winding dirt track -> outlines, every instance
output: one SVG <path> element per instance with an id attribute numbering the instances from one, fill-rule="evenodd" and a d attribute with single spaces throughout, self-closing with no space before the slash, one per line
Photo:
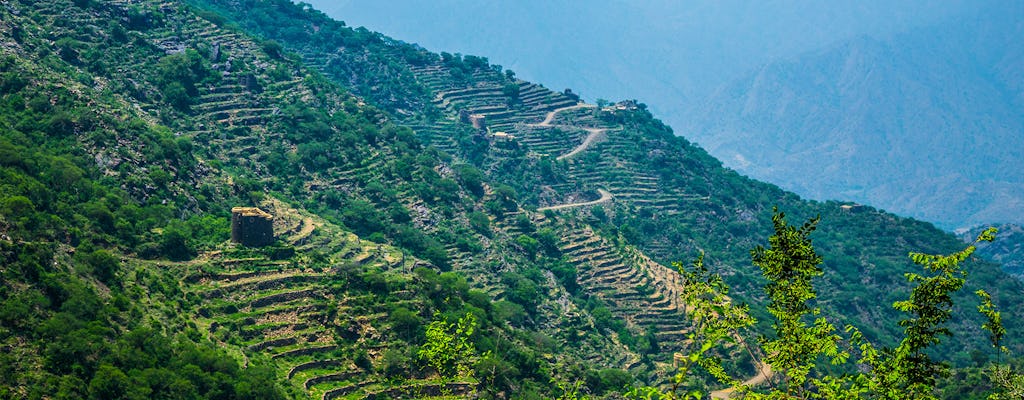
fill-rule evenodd
<path id="1" fill-rule="evenodd" d="M 761 362 L 758 366 L 758 374 L 742 383 L 745 386 L 752 386 L 760 384 L 764 382 L 772 376 L 773 374 L 769 365 Z M 729 399 L 736 388 L 728 388 L 711 392 L 710 397 L 713 399 Z"/>
<path id="2" fill-rule="evenodd" d="M 582 128 L 589 133 L 582 143 L 571 151 L 557 157 L 556 160 L 563 160 L 572 157 L 585 150 L 595 142 L 605 138 L 605 133 L 609 129 L 601 128 Z"/>
<path id="3" fill-rule="evenodd" d="M 603 189 L 598 189 L 598 191 L 601 195 L 599 199 L 591 201 L 576 203 L 571 203 L 539 208 L 536 211 L 558 210 L 562 209 L 587 206 L 591 205 L 595 205 L 603 203 L 610 201 L 613 197 L 611 193 Z"/>
<path id="4" fill-rule="evenodd" d="M 527 124 L 528 126 L 543 127 L 548 127 L 553 126 L 551 123 L 555 115 L 561 112 L 576 109 L 589 108 L 593 108 L 597 105 L 587 104 L 578 104 L 576 105 L 559 108 L 553 110 L 548 113 L 543 121 L 539 123 L 533 124 Z"/>
<path id="5" fill-rule="evenodd" d="M 569 152 L 561 155 L 555 159 L 562 160 L 572 157 L 588 148 L 599 139 L 603 139 L 605 134 L 609 130 L 606 128 L 582 128 L 570 125 L 566 125 L 552 124 L 554 117 L 559 113 L 570 110 L 596 107 L 596 105 L 590 104 L 578 104 L 573 106 L 563 107 L 550 111 L 542 122 L 534 124 L 527 124 L 527 126 L 538 127 L 568 127 L 582 129 L 588 132 L 587 136 L 581 144 Z"/>
<path id="6" fill-rule="evenodd" d="M 548 112 L 543 122 L 526 125 L 533 127 L 567 127 L 586 130 L 589 133 L 582 143 L 567 153 L 561 155 L 556 158 L 558 160 L 569 158 L 585 150 L 596 141 L 603 138 L 608 129 L 606 128 L 583 128 L 571 125 L 552 124 L 554 117 L 559 113 L 570 110 L 596 107 L 596 105 L 590 104 L 579 104 L 571 106 L 558 108 Z M 557 210 L 601 204 L 612 200 L 613 195 L 605 189 L 597 189 L 600 195 L 599 199 L 585 202 L 564 204 L 538 208 L 537 211 Z"/>

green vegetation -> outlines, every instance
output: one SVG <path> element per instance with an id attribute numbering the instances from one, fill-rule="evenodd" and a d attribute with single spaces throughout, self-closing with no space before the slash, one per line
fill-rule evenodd
<path id="1" fill-rule="evenodd" d="M 205 57 L 201 56 L 197 51 L 190 49 L 182 53 L 174 54 L 161 58 L 158 64 L 154 78 L 166 102 L 178 109 L 187 111 L 199 93 L 198 87 L 216 83 L 218 76 L 211 70 Z"/>
<path id="2" fill-rule="evenodd" d="M 821 258 L 816 253 L 809 237 L 819 223 L 816 217 L 798 228 L 787 224 L 784 214 L 776 212 L 773 217 L 775 233 L 769 239 L 770 248 L 758 247 L 751 252 L 753 263 L 759 267 L 768 283 L 764 289 L 770 300 L 767 307 L 773 318 L 774 336 L 758 338 L 758 347 L 743 339 L 744 331 L 755 323 L 747 307 L 734 305 L 727 296 L 729 290 L 718 275 L 710 274 L 699 257 L 690 270 L 679 267 L 688 284 L 683 296 L 693 309 L 690 317 L 697 321 L 670 390 L 664 392 L 652 387 L 632 389 L 629 396 L 640 399 L 699 399 L 705 396 L 691 377 L 693 366 L 700 366 L 721 383 L 736 388 L 745 398 L 786 399 L 820 398 L 936 399 L 938 380 L 949 375 L 949 366 L 934 359 L 930 349 L 951 333 L 947 327 L 954 301 L 951 295 L 963 287 L 967 273 L 960 265 L 976 251 L 975 245 L 949 255 L 910 254 L 911 259 L 926 271 L 926 275 L 907 273 L 906 279 L 914 285 L 908 300 L 893 302 L 894 308 L 910 315 L 899 322 L 904 331 L 898 347 L 878 349 L 853 326 L 845 327 L 850 337 L 844 340 L 812 304 L 817 297 L 811 279 L 821 275 Z M 758 360 L 758 373 L 770 388 L 763 391 L 732 378 L 711 350 L 729 343 L 737 344 Z M 1005 330 L 987 292 L 978 290 L 981 303 L 977 308 L 985 317 L 992 347 L 1005 352 L 1001 344 Z M 1005 366 L 995 365 L 993 369 L 998 392 L 992 398 L 1000 398 L 1019 388 L 1018 378 Z M 833 366 L 845 365 L 852 356 L 858 368 L 838 375 L 822 367 L 821 360 Z M 992 242 L 995 232 L 994 227 L 981 233 L 976 242 Z"/>
<path id="3" fill-rule="evenodd" d="M 435 313 L 435 320 L 426 326 L 425 342 L 417 353 L 419 357 L 424 360 L 444 378 L 466 377 L 470 374 L 471 368 L 476 359 L 476 355 L 472 345 L 469 341 L 476 327 L 476 318 L 473 313 L 468 313 L 459 319 L 457 324 L 449 323 Z"/>
<path id="4" fill-rule="evenodd" d="M 178 7 L 156 1 L 15 1 L 0 9 L 0 59 L 0 323 L 0 396 L 13 398 L 224 397 L 288 398 L 439 397 L 476 394 L 484 398 L 615 398 L 630 384 L 657 385 L 672 379 L 664 371 L 688 336 L 713 320 L 688 319 L 685 278 L 658 262 L 705 249 L 710 270 L 726 276 L 711 289 L 731 286 L 737 302 L 772 306 L 777 313 L 808 312 L 831 323 L 860 326 L 865 340 L 896 348 L 901 313 L 868 306 L 911 286 L 894 276 L 910 248 L 945 254 L 958 243 L 933 227 L 869 209 L 848 211 L 836 203 L 812 203 L 732 173 L 652 117 L 640 103 L 608 104 L 610 110 L 578 104 L 579 98 L 518 79 L 482 57 L 432 53 L 362 29 L 351 29 L 303 6 L 284 1 L 206 1 Z M 770 279 L 744 268 L 750 250 L 773 228 L 766 209 L 773 202 L 799 213 L 820 213 L 828 223 L 816 231 L 816 249 L 827 264 L 800 265 L 807 281 L 820 274 L 815 302 L 802 309 L 754 290 Z M 983 366 L 992 353 L 976 339 L 987 333 L 964 328 L 1002 319 L 1002 346 L 1020 351 L 1021 310 L 1005 307 L 1019 300 L 1020 287 L 991 264 L 968 262 L 973 272 L 966 293 L 985 287 L 991 295 L 984 317 L 952 312 L 947 362 Z M 258 206 L 274 214 L 277 243 L 265 248 L 243 248 L 227 242 L 231 206 Z M 722 352 L 722 371 L 742 375 L 757 356 Z M 802 317 L 779 326 L 803 338 L 828 339 Z M 790 354 L 786 373 L 797 377 L 814 351 Z M 459 116 L 485 114 L 487 129 L 474 129 Z M 599 195 L 610 192 L 611 200 L 581 208 Z M 587 148 L 563 158 L 599 130 Z M 768 248 L 757 263 L 769 265 L 775 257 Z M 731 335 L 700 333 L 715 343 Z M 772 313 L 750 311 L 761 322 Z M 771 332 L 764 322 L 751 331 Z"/>

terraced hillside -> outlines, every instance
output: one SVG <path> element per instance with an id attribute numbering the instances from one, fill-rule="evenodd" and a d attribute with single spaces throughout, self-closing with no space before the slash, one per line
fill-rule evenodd
<path id="1" fill-rule="evenodd" d="M 546 394 L 554 374 L 536 375 L 556 364 L 580 366 L 572 371 L 556 372 L 564 380 L 593 371 L 636 364 L 637 352 L 617 341 L 614 331 L 599 331 L 585 307 L 578 305 L 552 275 L 530 265 L 534 256 L 514 240 L 533 231 L 529 221 L 540 216 L 522 208 L 514 191 L 488 179 L 475 168 L 421 143 L 411 130 L 389 123 L 391 116 L 369 105 L 264 42 L 219 25 L 217 18 L 161 1 L 97 1 L 82 5 L 55 1 L 9 3 L 4 16 L 25 31 L 13 44 L 26 57 L 44 57 L 40 65 L 71 71 L 133 109 L 139 124 L 165 135 L 130 152 L 134 132 L 120 132 L 119 145 L 83 143 L 101 161 L 109 151 L 116 160 L 98 162 L 99 174 L 124 179 L 134 201 L 169 204 L 166 219 L 190 221 L 231 208 L 224 200 L 258 203 L 270 197 L 282 199 L 264 206 L 277 215 L 284 254 L 233 248 L 210 239 L 193 261 L 147 267 L 177 283 L 190 301 L 200 335 L 194 340 L 210 340 L 247 365 L 271 366 L 295 395 L 332 398 L 381 395 L 461 393 L 478 389 L 477 381 L 491 380 L 485 389 L 500 391 L 523 379 L 542 383 L 533 390 Z M 422 326 L 434 318 L 457 319 L 459 309 L 479 314 L 479 345 L 495 365 L 510 368 L 500 377 L 481 373 L 475 380 L 442 381 L 413 350 L 424 341 Z M 150 171 L 137 154 L 145 152 L 180 159 L 164 168 Z M 149 243 L 116 248 L 128 260 L 153 256 Z M 42 50 L 57 40 L 73 49 L 95 46 L 95 52 L 66 51 L 57 56 Z M 186 259 L 197 255 L 192 247 L 175 256 Z M 147 233 L 163 240 L 160 226 Z M 578 342 L 567 352 L 566 339 Z"/>
<path id="2" fill-rule="evenodd" d="M 398 117 L 412 128 L 427 142 L 440 149 L 458 154 L 464 154 L 453 131 L 469 128 L 471 118 L 483 121 L 472 135 L 484 138 L 490 142 L 490 162 L 484 165 L 493 173 L 498 174 L 505 159 L 521 155 L 528 160 L 560 162 L 563 180 L 542 187 L 548 202 L 539 204 L 538 211 L 571 209 L 613 202 L 625 207 L 650 207 L 669 214 L 681 211 L 681 202 L 707 202 L 710 196 L 664 189 L 657 176 L 639 171 L 643 167 L 615 153 L 617 149 L 630 148 L 628 137 L 622 134 L 623 125 L 602 119 L 602 114 L 633 111 L 625 107 L 599 107 L 579 102 L 577 98 L 510 77 L 490 68 L 477 68 L 460 84 L 452 79 L 452 58 L 439 57 L 432 63 L 410 67 L 411 74 L 432 96 L 429 102 L 439 110 L 440 118 L 424 123 L 416 113 L 405 119 Z M 625 251 L 603 241 L 593 250 L 597 256 L 583 257 L 574 253 L 565 254 L 569 261 L 580 273 L 581 283 L 590 290 L 607 294 L 598 296 L 609 304 L 619 318 L 625 319 L 638 334 L 650 329 L 669 328 L 657 334 L 670 347 L 680 339 L 685 325 L 675 292 L 663 277 L 671 274 L 668 268 L 656 264 L 635 248 L 632 256 L 614 255 L 620 261 L 612 261 L 604 256 Z M 449 247 L 450 254 L 455 254 L 454 265 L 471 276 L 481 276 L 481 271 L 462 261 L 470 256 Z M 585 231 L 568 231 L 562 242 L 575 251 L 574 241 L 586 237 Z M 305 53 L 310 62 L 329 75 L 331 62 L 316 62 L 320 53 Z M 519 232 L 511 231 L 507 237 L 513 237 Z M 618 291 L 619 295 L 606 295 Z"/>
<path id="3" fill-rule="evenodd" d="M 485 57 L 433 53 L 372 32 L 349 28 L 311 9 L 291 10 L 286 23 L 271 8 L 248 2 L 260 12 L 244 17 L 238 5 L 214 0 L 206 6 L 238 21 L 245 30 L 278 41 L 319 68 L 325 75 L 394 114 L 397 122 L 410 127 L 428 142 L 486 171 L 492 180 L 510 185 L 527 208 L 562 213 L 567 221 L 590 213 L 594 200 L 612 198 L 584 220 L 595 230 L 612 232 L 665 266 L 670 261 L 691 259 L 703 250 L 711 267 L 723 272 L 740 294 L 755 293 L 760 286 L 757 272 L 749 267 L 749 251 L 769 234 L 771 206 L 802 216 L 822 215 L 827 226 L 818 242 L 831 267 L 821 295 L 830 316 L 881 331 L 884 322 L 900 318 L 893 309 L 855 316 L 840 310 L 846 306 L 867 308 L 868 298 L 890 298 L 906 289 L 898 279 L 873 280 L 859 287 L 869 295 L 848 302 L 839 288 L 851 287 L 840 277 L 870 271 L 870 275 L 902 276 L 908 251 L 947 252 L 960 246 L 954 238 L 924 224 L 913 223 L 876 210 L 850 212 L 839 202 L 805 202 L 789 192 L 739 176 L 656 120 L 641 102 L 628 101 L 589 107 L 569 92 L 557 92 L 517 80 L 512 72 L 488 63 Z M 1001 291 L 1009 296 L 1020 291 L 1008 286 Z M 989 274 L 992 265 L 977 267 Z M 585 206 L 549 208 L 572 204 Z M 629 283 L 617 289 L 629 291 Z M 316 63 L 327 58 L 333 63 Z"/>
<path id="4" fill-rule="evenodd" d="M 441 64 L 411 69 L 414 75 L 428 90 L 436 93 L 431 101 L 449 117 L 439 119 L 431 125 L 412 125 L 424 140 L 441 149 L 459 152 L 451 132 L 458 124 L 467 125 L 469 118 L 482 118 L 483 123 L 476 133 L 496 142 L 503 141 L 516 147 L 514 154 L 526 153 L 527 157 L 565 159 L 574 158 L 607 138 L 608 132 L 618 130 L 595 117 L 595 106 L 581 103 L 573 97 L 518 80 L 511 82 L 518 88 L 518 96 L 509 94 L 507 77 L 490 70 L 477 71 L 468 80 L 475 82 L 469 87 L 453 86 L 451 79 L 443 79 L 451 71 L 441 68 L 445 62 L 442 57 Z M 572 253 L 565 254 L 569 261 L 581 274 L 581 284 L 590 291 L 608 293 L 619 291 L 617 295 L 599 296 L 638 333 L 651 329 L 671 328 L 656 335 L 670 348 L 681 339 L 685 324 L 674 287 L 678 282 L 670 279 L 671 270 L 653 262 L 636 249 L 630 249 L 631 255 L 612 265 L 607 258 L 581 257 Z M 629 184 L 632 177 L 623 174 L 610 185 L 591 169 L 576 175 L 576 165 L 581 171 L 588 162 L 583 160 L 570 165 L 567 182 L 550 188 L 561 195 L 560 201 L 537 210 L 559 210 L 603 203 L 619 196 L 630 204 L 652 202 L 671 203 L 680 199 L 665 192 L 653 200 L 642 195 L 655 192 L 656 182 L 645 185 Z M 467 260 L 474 256 L 450 244 L 447 249 L 457 270 L 471 277 L 487 277 L 486 272 Z M 603 241 L 593 250 L 607 254 L 626 251 Z M 513 224 L 498 230 L 497 234 L 510 240 L 520 233 Z M 500 297 L 502 292 L 493 282 L 477 281 L 486 290 Z M 633 356 L 632 361 L 624 363 L 621 359 L 601 364 L 637 367 L 638 357 Z M 571 247 L 577 236 L 567 235 L 561 239 Z M 489 191 L 478 203 L 484 204 L 493 199 L 493 192 Z M 528 211 L 519 209 L 518 214 L 537 219 Z M 494 144 L 492 153 L 501 153 L 500 144 Z M 423 204 L 405 204 L 408 209 L 416 209 Z M 643 176 L 647 182 L 656 181 L 657 177 Z M 596 193 L 599 197 L 593 201 L 585 198 Z M 619 269 L 605 270 L 609 265 Z M 588 201 L 573 202 L 574 198 Z"/>
<path id="5" fill-rule="evenodd" d="M 326 399 L 409 394 L 427 398 L 444 394 L 464 394 L 473 390 L 473 382 L 441 382 L 429 376 L 409 380 L 397 387 L 373 377 L 356 357 L 361 354 L 371 360 L 379 360 L 388 348 L 388 314 L 394 307 L 423 308 L 422 300 L 407 292 L 392 300 L 386 299 L 375 293 L 351 291 L 350 269 L 377 270 L 389 275 L 400 276 L 417 267 L 419 262 L 396 248 L 363 240 L 313 216 L 303 215 L 277 201 L 263 205 L 277 216 L 278 231 L 283 241 L 294 245 L 295 256 L 276 261 L 263 252 L 234 248 L 206 255 L 197 270 L 184 277 L 186 292 L 202 299 L 194 317 L 199 327 L 224 344 L 239 349 L 242 358 L 270 358 L 287 382 L 308 392 L 309 397 Z"/>
<path id="6" fill-rule="evenodd" d="M 155 397 L 160 385 L 113 350 L 93 351 L 65 334 L 55 346 L 45 340 L 67 319 L 93 318 L 71 332 L 105 336 L 93 343 L 115 343 L 126 335 L 133 350 L 146 344 L 135 339 L 154 329 L 186 346 L 204 346 L 227 363 L 203 365 L 262 383 L 272 397 L 278 386 L 295 398 L 354 398 L 456 396 L 555 398 L 572 382 L 584 382 L 591 395 L 612 397 L 629 382 L 662 383 L 688 327 L 679 298 L 680 281 L 667 262 L 695 257 L 700 251 L 743 292 L 761 284 L 748 265 L 748 250 L 763 240 L 772 203 L 799 215 L 824 214 L 819 246 L 835 268 L 828 271 L 821 301 L 831 317 L 881 325 L 896 318 L 867 300 L 893 297 L 906 286 L 894 277 L 908 250 L 942 252 L 957 242 L 930 227 L 867 208 L 804 202 L 782 190 L 737 176 L 672 132 L 634 102 L 590 105 L 571 94 L 524 82 L 480 57 L 432 53 L 364 30 L 353 30 L 290 1 L 208 1 L 189 4 L 159 0 L 7 1 L 0 10 L 1 58 L 4 118 L 29 116 L 4 125 L 0 168 L 18 184 L 2 184 L 0 251 L 25 274 L 4 271 L 3 306 L 30 303 L 0 317 L 31 315 L 46 321 L 44 331 L 1 327 L 0 340 L 29 362 L 10 363 L 20 386 L 12 393 L 42 397 L 77 386 L 77 397 L 99 397 L 106 381 L 143 382 Z M 256 250 L 227 244 L 225 216 L 233 205 L 259 205 L 276 216 L 277 244 Z M 991 264 L 978 263 L 979 275 L 1002 303 L 1015 299 L 1021 288 L 1002 278 Z M 450 336 L 463 341 L 467 366 L 431 358 L 430 346 Z M 58 256 L 21 255 L 20 233 L 41 231 L 33 238 Z M 40 161 L 22 160 L 26 142 L 47 153 Z M 475 326 L 460 339 L 457 321 L 475 321 Z M 895 337 L 890 331 L 866 330 L 871 338 Z M 75 296 L 94 292 L 84 306 Z M 59 286 L 66 275 L 78 286 Z M 50 214 L 20 216 L 40 208 Z M 19 177 L 31 173 L 43 184 Z"/>
<path id="7" fill-rule="evenodd" d="M 680 341 L 686 329 L 685 319 L 682 314 L 684 307 L 679 301 L 680 278 L 674 271 L 654 262 L 635 249 L 618 249 L 587 227 L 581 227 L 563 232 L 561 250 L 571 264 L 575 265 L 579 275 L 579 282 L 587 291 L 600 298 L 620 312 L 629 322 L 641 327 L 652 328 L 660 342 L 670 343 Z"/>
<path id="8" fill-rule="evenodd" d="M 487 139 L 490 158 L 482 166 L 493 174 L 521 172 L 533 175 L 538 164 L 549 163 L 560 165 L 554 179 L 541 189 L 552 189 L 562 197 L 545 196 L 539 207 L 568 203 L 567 197 L 593 195 L 599 187 L 612 186 L 612 194 L 637 205 L 652 205 L 659 210 L 674 212 L 674 203 L 710 199 L 707 193 L 682 192 L 671 185 L 658 185 L 658 177 L 642 171 L 646 166 L 636 164 L 630 157 L 619 154 L 618 150 L 635 148 L 631 135 L 621 133 L 623 125 L 608 121 L 603 115 L 636 111 L 638 107 L 634 101 L 601 108 L 583 103 L 575 95 L 553 91 L 535 84 L 516 79 L 480 57 L 443 54 L 439 56 L 419 51 L 418 57 L 399 55 L 408 70 L 400 76 L 413 78 L 423 95 L 409 95 L 405 101 L 421 104 L 426 112 L 412 113 L 403 108 L 396 115 L 398 122 L 411 127 L 427 142 L 445 151 L 471 159 L 478 158 L 471 153 L 480 147 L 465 143 L 467 134 L 476 140 Z M 348 52 L 323 53 L 312 43 L 302 43 L 301 54 L 328 76 L 342 78 L 339 71 L 330 67 L 352 57 Z M 352 40 L 389 43 L 387 38 L 370 35 Z M 537 193 L 522 187 L 525 199 L 538 199 Z M 471 118 L 480 120 L 475 132 L 468 127 Z M 368 98 L 381 99 L 378 93 L 364 93 Z M 370 80 L 374 76 L 358 76 L 351 79 Z M 354 89 L 358 92 L 360 86 L 369 83 L 361 81 Z M 325 57 L 333 61 L 318 62 Z M 531 177 L 525 177 L 529 183 L 534 183 Z M 510 180 L 516 186 L 522 183 Z"/>

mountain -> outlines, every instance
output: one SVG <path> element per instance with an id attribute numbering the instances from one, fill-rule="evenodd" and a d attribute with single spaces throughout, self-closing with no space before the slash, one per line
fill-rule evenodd
<path id="1" fill-rule="evenodd" d="M 978 254 L 1001 264 L 1004 270 L 1011 274 L 1019 277 L 1024 275 L 1024 228 L 1019 225 L 1009 224 L 996 225 L 999 230 L 999 240 L 979 246 Z M 977 235 L 982 229 L 976 228 L 974 229 L 966 230 L 960 233 L 960 237 L 966 241 L 973 241 L 973 238 L 968 238 L 972 234 Z"/>
<path id="2" fill-rule="evenodd" d="M 842 198 L 862 202 L 936 223 L 947 229 L 962 228 L 995 221 L 1020 222 L 1024 216 L 1019 211 L 1024 194 L 1019 149 L 1024 149 L 1021 76 L 1024 71 L 1024 49 L 1017 39 L 1024 29 L 1018 4 L 882 39 L 863 37 L 792 59 L 773 62 L 723 88 L 689 116 L 690 123 L 682 128 L 730 167 L 756 178 L 770 181 L 812 198 Z"/>
<path id="3" fill-rule="evenodd" d="M 772 1 L 753 3 L 734 1 L 643 1 L 599 0 L 584 5 L 562 1 L 495 1 L 483 2 L 444 0 L 427 3 L 410 0 L 398 0 L 385 3 L 361 0 L 328 1 L 315 0 L 308 2 L 331 17 L 394 37 L 405 38 L 430 50 L 487 55 L 491 61 L 516 71 L 519 77 L 557 89 L 570 88 L 590 99 L 642 99 L 655 114 L 674 127 L 682 126 L 687 110 L 697 106 L 719 87 L 772 60 L 794 56 L 861 35 L 886 35 L 991 5 L 983 2 L 946 2 L 942 8 L 914 1 L 896 3 L 877 1 L 846 2 Z M 425 19 L 431 24 L 417 23 Z"/>
<path id="4" fill-rule="evenodd" d="M 643 103 L 585 104 L 574 95 L 518 79 L 479 56 L 437 54 L 365 29 L 351 29 L 302 4 L 285 1 L 9 1 L 0 8 L 0 88 L 0 280 L 0 396 L 16 398 L 254 398 L 447 397 L 474 393 L 487 397 L 553 398 L 577 381 L 593 397 L 615 398 L 627 383 L 663 383 L 673 371 L 672 359 L 692 328 L 680 298 L 681 278 L 669 265 L 705 254 L 708 266 L 726 276 L 738 300 L 760 305 L 763 281 L 750 264 L 750 249 L 766 241 L 775 204 L 796 220 L 822 215 L 823 223 L 812 237 L 828 264 L 818 287 L 823 314 L 839 323 L 854 323 L 874 342 L 891 345 L 899 336 L 901 314 L 888 305 L 907 296 L 907 252 L 950 253 L 964 245 L 955 237 L 927 224 L 863 206 L 804 200 L 777 187 L 740 176 L 654 118 Z M 973 259 L 967 288 L 954 299 L 964 305 L 975 288 L 988 288 L 1008 323 L 1007 347 L 1022 350 L 1019 302 L 1023 286 L 991 263 Z M 971 306 L 958 308 L 943 353 L 950 362 L 965 364 L 988 354 L 980 319 Z M 236 207 L 257 207 L 273 216 L 274 244 L 249 248 L 230 241 L 232 230 L 266 214 Z M 739 377 L 754 372 L 751 359 L 728 356 L 727 369 Z"/>
<path id="5" fill-rule="evenodd" d="M 1004 1 L 946 3 L 942 8 L 914 2 L 780 2 L 752 4 L 729 2 L 642 2 L 600 1 L 583 7 L 567 2 L 359 2 L 312 1 L 329 15 L 398 37 L 413 38 L 426 48 L 488 54 L 493 61 L 511 68 L 523 77 L 557 88 L 569 87 L 589 98 L 640 98 L 678 133 L 698 143 L 731 168 L 816 200 L 849 199 L 932 222 L 947 230 L 1000 221 L 1019 221 L 1020 190 L 1013 158 L 1004 149 L 1019 149 L 1020 108 L 1018 98 L 1020 78 L 1019 4 Z M 1011 173 L 983 172 L 979 160 L 993 157 Z M 896 147 L 889 160 L 880 161 L 891 142 Z M 979 193 L 980 199 L 969 199 L 964 193 Z M 963 166 L 952 160 L 973 159 Z M 933 146 L 915 147 L 923 140 Z M 431 24 L 415 23 L 425 17 Z"/>

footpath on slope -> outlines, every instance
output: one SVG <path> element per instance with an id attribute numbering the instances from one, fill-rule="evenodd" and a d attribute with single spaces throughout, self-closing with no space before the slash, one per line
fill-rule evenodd
<path id="1" fill-rule="evenodd" d="M 555 159 L 562 160 L 572 157 L 588 148 L 599 139 L 603 139 L 605 134 L 610 129 L 606 128 L 580 128 L 588 132 L 587 136 L 581 144 L 569 152 L 561 155 Z M 536 127 L 568 127 L 579 128 L 575 126 L 567 125 L 552 124 L 553 119 L 558 113 L 576 109 L 593 108 L 597 105 L 589 104 L 578 104 L 573 106 L 563 107 L 550 111 L 542 122 L 533 124 L 527 124 L 527 126 Z"/>
<path id="2" fill-rule="evenodd" d="M 757 367 L 758 373 L 753 377 L 747 380 L 742 383 L 743 386 L 752 386 L 760 384 L 768 380 L 773 374 L 773 372 L 768 364 L 761 362 L 760 361 Z M 731 387 L 711 392 L 710 397 L 713 399 L 729 399 L 735 391 L 735 387 Z"/>
<path id="3" fill-rule="evenodd" d="M 582 143 L 572 150 L 557 157 L 556 160 L 563 160 L 571 157 L 585 150 L 605 134 L 608 128 L 582 128 L 570 125 L 552 124 L 555 117 L 558 113 L 575 109 L 592 108 L 596 107 L 596 105 L 584 103 L 555 109 L 547 113 L 545 119 L 539 123 L 527 124 L 527 126 L 536 127 L 567 127 L 583 129 L 589 133 Z M 601 197 L 597 200 L 575 203 L 571 203 L 538 208 L 537 211 L 557 210 L 601 204 L 609 201 L 614 197 L 611 193 L 603 189 L 597 189 Z"/>
<path id="4" fill-rule="evenodd" d="M 596 200 L 577 203 L 571 203 L 552 206 L 538 208 L 537 211 L 543 212 L 549 210 L 559 210 L 568 208 L 579 207 L 601 204 L 609 201 L 614 197 L 611 193 L 603 189 L 597 189 L 600 194 L 600 198 Z"/>
<path id="5" fill-rule="evenodd" d="M 555 115 L 562 112 L 576 109 L 589 108 L 593 108 L 597 105 L 583 103 L 571 106 L 563 107 L 555 109 L 547 113 L 546 117 L 542 122 L 534 124 L 527 124 L 528 126 L 543 127 L 548 127 L 553 126 L 551 123 Z"/>
<path id="6" fill-rule="evenodd" d="M 605 138 L 605 132 L 609 129 L 603 128 L 582 128 L 589 133 L 582 143 L 571 151 L 557 157 L 556 160 L 562 160 L 570 158 L 583 151 L 598 140 Z"/>

